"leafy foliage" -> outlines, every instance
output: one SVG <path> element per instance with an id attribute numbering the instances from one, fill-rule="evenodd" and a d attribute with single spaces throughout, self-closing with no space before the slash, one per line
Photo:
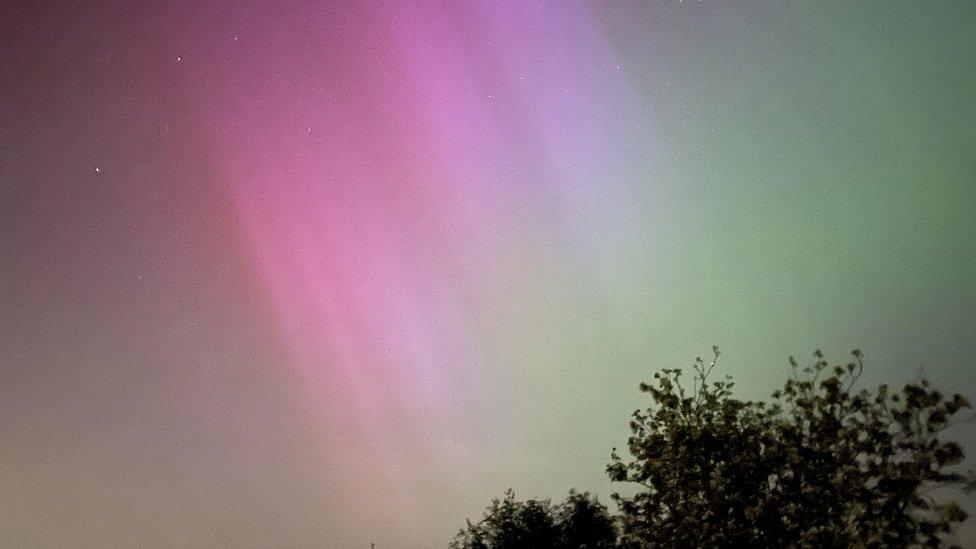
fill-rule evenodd
<path id="1" fill-rule="evenodd" d="M 556 507 L 547 500 L 528 500 L 524 502 L 516 500 L 513 491 L 507 490 L 504 499 L 493 499 L 482 521 L 476 524 L 469 522 L 457 535 L 450 546 L 456 549 L 547 549 L 555 548 L 572 549 L 586 548 L 599 549 L 615 547 L 616 533 L 613 520 L 605 507 L 589 494 L 571 491 L 567 500 Z"/>
<path id="2" fill-rule="evenodd" d="M 890 392 L 885 384 L 872 391 L 852 391 L 863 369 L 862 354 L 854 350 L 852 363 L 831 368 L 818 351 L 813 365 L 801 369 L 791 357 L 793 375 L 770 403 L 738 400 L 732 397 L 732 380 L 709 381 L 719 353 L 714 347 L 715 359 L 706 365 L 700 358 L 696 361 L 691 392 L 681 385 L 681 369 L 666 369 L 655 375 L 655 383 L 640 385 L 653 401 L 651 408 L 634 411 L 628 448 L 633 459 L 625 463 L 614 449 L 607 471 L 613 481 L 636 483 L 641 489 L 632 497 L 614 496 L 620 510 L 621 545 L 631 547 L 711 546 L 716 547 L 761 546 L 883 547 L 934 546 L 967 515 L 955 502 L 940 503 L 929 497 L 935 487 L 967 485 L 967 478 L 952 469 L 964 459 L 960 445 L 939 436 L 970 403 L 959 394 L 948 397 L 930 388 L 926 380 L 906 385 L 900 392 Z"/>

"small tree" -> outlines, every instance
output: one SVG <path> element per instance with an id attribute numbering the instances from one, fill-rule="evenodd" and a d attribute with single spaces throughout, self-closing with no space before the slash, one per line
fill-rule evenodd
<path id="1" fill-rule="evenodd" d="M 637 483 L 641 488 L 632 498 L 613 495 L 619 506 L 622 543 L 627 546 L 706 546 L 719 547 L 764 546 L 880 547 L 884 546 L 939 545 L 942 536 L 967 517 L 955 502 L 941 503 L 929 497 L 935 487 L 958 485 L 971 487 L 973 483 L 950 469 L 964 459 L 960 444 L 939 438 L 958 413 L 970 405 L 962 395 L 944 396 L 924 381 L 909 384 L 896 394 L 883 385 L 875 391 L 852 391 L 863 369 L 861 352 L 853 351 L 854 362 L 831 369 L 818 351 L 813 365 L 802 369 L 790 358 L 794 375 L 769 403 L 733 399 L 731 380 L 709 381 L 719 353 L 714 347 L 715 359 L 708 364 L 697 358 L 690 392 L 681 385 L 681 369 L 666 369 L 655 375 L 655 384 L 641 384 L 641 390 L 651 395 L 653 407 L 634 411 L 628 448 L 633 459 L 625 463 L 614 450 L 607 471 L 612 481 Z"/>
<path id="2" fill-rule="evenodd" d="M 449 546 L 456 549 L 602 549 L 614 547 L 616 536 L 613 520 L 604 506 L 588 493 L 579 493 L 572 491 L 565 502 L 555 507 L 548 500 L 528 500 L 524 502 L 516 500 L 513 491 L 507 490 L 503 499 L 495 499 L 488 508 L 483 519 L 476 524 L 468 521 L 466 527 L 459 532 Z"/>

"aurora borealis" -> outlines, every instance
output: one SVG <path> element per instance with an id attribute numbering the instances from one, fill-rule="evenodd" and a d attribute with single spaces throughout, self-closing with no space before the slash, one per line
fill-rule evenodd
<path id="1" fill-rule="evenodd" d="M 723 350 L 721 366 L 745 397 L 767 396 L 788 374 L 786 356 L 822 349 L 835 362 L 857 347 L 866 353 L 866 383 L 902 382 L 922 373 L 947 390 L 976 395 L 976 8 L 970 3 L 535 2 L 355 3 L 245 1 L 233 3 L 25 3 L 0 10 L 0 546 L 443 547 L 461 524 L 510 486 L 521 496 L 560 497 L 572 485 L 606 497 L 612 489 L 603 472 L 611 448 L 626 442 L 628 414 L 643 403 L 636 385 L 659 367 L 683 367 L 717 343 Z M 972 519 L 961 534 L 976 541 Z M 971 456 L 976 438 L 962 432 Z"/>

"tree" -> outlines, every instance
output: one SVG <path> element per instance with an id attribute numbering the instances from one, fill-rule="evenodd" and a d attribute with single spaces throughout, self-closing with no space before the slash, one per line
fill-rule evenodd
<path id="1" fill-rule="evenodd" d="M 621 545 L 631 547 L 681 547 L 797 546 L 842 547 L 934 546 L 967 516 L 955 502 L 939 502 L 931 497 L 933 489 L 946 486 L 973 487 L 973 481 L 952 469 L 965 457 L 959 443 L 943 440 L 942 434 L 970 404 L 962 395 L 944 396 L 925 381 L 907 384 L 900 392 L 890 392 L 887 386 L 853 392 L 863 368 L 862 354 L 854 350 L 852 363 L 831 368 L 818 351 L 813 365 L 801 369 L 791 356 L 793 375 L 768 403 L 733 399 L 731 379 L 709 380 L 720 352 L 714 347 L 715 359 L 706 364 L 698 358 L 690 392 L 684 388 L 680 369 L 666 369 L 655 375 L 655 384 L 641 384 L 641 391 L 650 394 L 652 407 L 634 412 L 628 446 L 632 459 L 625 463 L 614 449 L 607 471 L 612 481 L 635 483 L 639 491 L 632 497 L 613 496 L 620 510 Z"/>
<path id="2" fill-rule="evenodd" d="M 549 500 L 528 500 L 524 502 L 516 500 L 512 490 L 507 490 L 503 499 L 495 499 L 488 508 L 483 519 L 476 524 L 469 522 L 457 535 L 450 546 L 456 549 L 606 549 L 615 547 L 616 533 L 613 520 L 606 508 L 587 492 L 579 493 L 571 490 L 568 499 L 558 506 L 553 506 Z"/>

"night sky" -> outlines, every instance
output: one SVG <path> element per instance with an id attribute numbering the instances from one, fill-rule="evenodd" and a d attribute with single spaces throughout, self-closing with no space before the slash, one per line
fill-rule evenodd
<path id="1" fill-rule="evenodd" d="M 432 547 L 441 546 L 508 486 L 520 497 L 563 497 L 572 485 L 606 497 L 613 489 L 603 473 L 611 447 L 625 444 L 629 413 L 644 403 L 636 385 L 661 367 L 685 367 L 717 343 L 741 397 L 766 397 L 790 374 L 786 358 L 822 349 L 832 361 L 845 362 L 854 347 L 866 353 L 865 385 L 927 377 L 944 390 L 976 395 L 976 8 L 972 2 L 451 2 L 445 3 L 217 2 L 35 3 L 0 6 L 0 546 L 75 546 Z M 976 457 L 976 434 L 957 432 Z M 976 545 L 972 519 L 960 538 Z"/>

